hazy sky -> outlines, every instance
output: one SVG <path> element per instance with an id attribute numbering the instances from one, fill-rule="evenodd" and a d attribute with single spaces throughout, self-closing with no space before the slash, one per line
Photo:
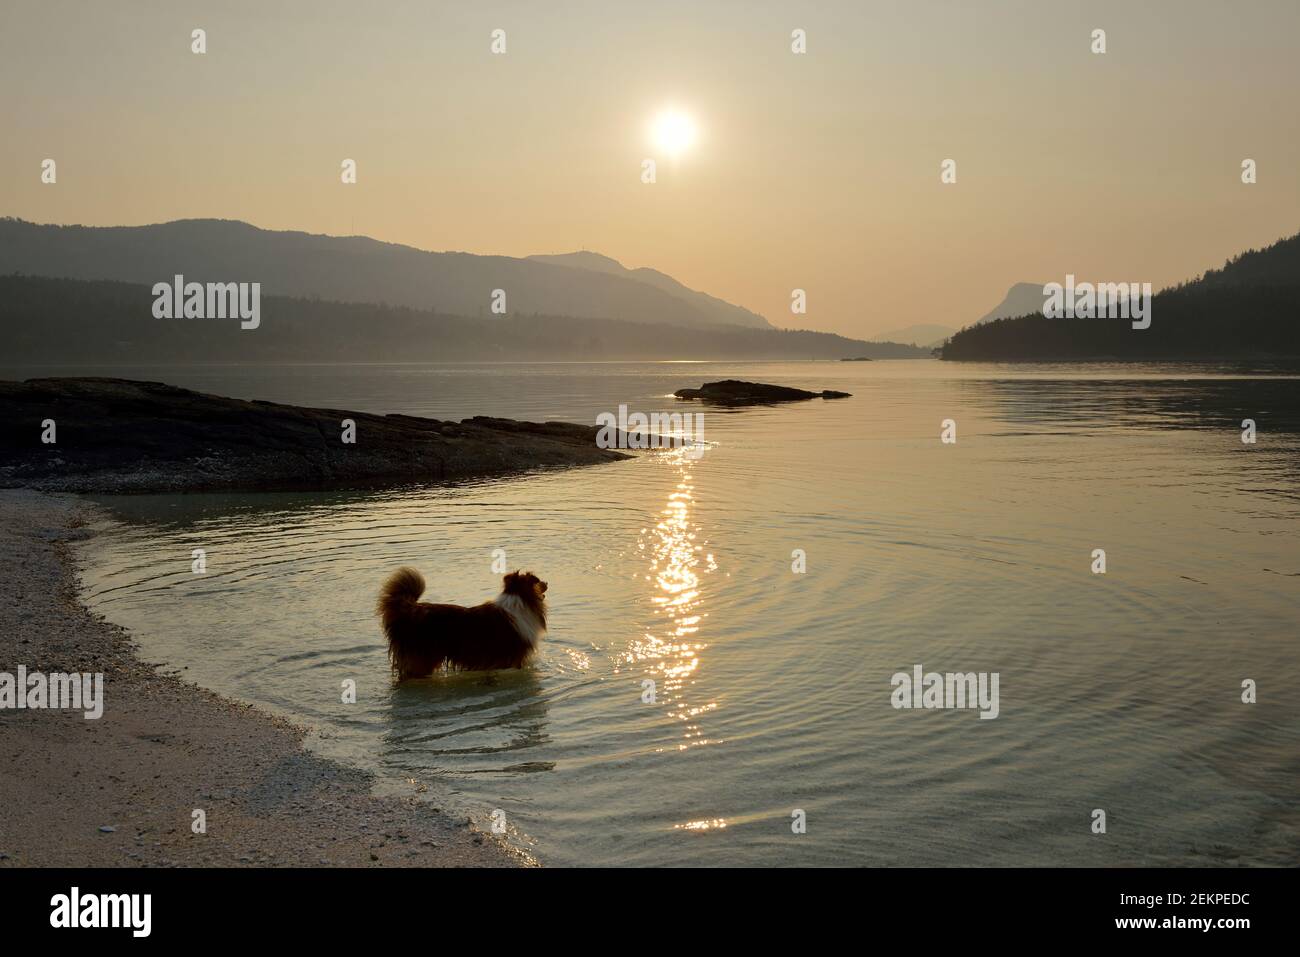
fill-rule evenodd
<path id="1" fill-rule="evenodd" d="M 5 0 L 0 22 L 0 214 L 56 223 L 138 224 L 190 217 L 235 218 L 264 227 L 371 236 L 422 248 L 516 255 L 592 248 L 632 266 L 649 265 L 788 326 L 863 335 L 920 321 L 960 326 L 992 308 L 1015 281 L 1083 280 L 1171 283 L 1300 229 L 1299 0 L 1088 2 L 626 2 L 185 2 Z M 660 157 L 657 184 L 641 183 L 641 160 L 658 154 L 648 134 L 652 118 L 671 105 L 695 118 L 698 140 L 675 164 Z M 339 183 L 343 158 L 358 161 L 358 185 Z M 808 314 L 791 316 L 790 293 L 807 290 Z M 940 184 L 940 161 L 957 160 L 957 184 Z M 40 163 L 57 160 L 58 184 L 40 184 Z M 207 30 L 207 54 L 190 53 L 192 29 Z M 1092 29 L 1106 29 L 1108 53 L 1090 53 Z M 1241 184 L 1240 163 L 1257 160 L 1258 184 Z M 494 28 L 506 30 L 507 54 L 489 52 Z M 794 28 L 807 31 L 807 54 L 789 50 Z"/>

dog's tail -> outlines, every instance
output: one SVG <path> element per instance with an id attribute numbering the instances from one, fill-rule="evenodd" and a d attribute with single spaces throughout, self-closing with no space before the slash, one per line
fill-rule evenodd
<path id="1" fill-rule="evenodd" d="M 405 606 L 416 603 L 426 588 L 423 578 L 418 571 L 410 567 L 401 567 L 386 580 L 380 591 L 376 611 L 386 626 Z"/>

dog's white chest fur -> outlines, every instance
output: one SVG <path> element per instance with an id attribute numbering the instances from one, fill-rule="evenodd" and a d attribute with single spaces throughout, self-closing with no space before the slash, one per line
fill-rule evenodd
<path id="1" fill-rule="evenodd" d="M 497 606 L 508 614 L 520 636 L 534 649 L 545 634 L 545 629 L 541 622 L 526 602 L 516 595 L 508 594 L 501 594 L 493 601 Z"/>

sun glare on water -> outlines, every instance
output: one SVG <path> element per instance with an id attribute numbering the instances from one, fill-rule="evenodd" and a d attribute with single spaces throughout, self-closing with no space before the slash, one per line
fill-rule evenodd
<path id="1" fill-rule="evenodd" d="M 716 743 L 705 735 L 699 720 L 717 708 L 717 701 L 698 700 L 694 687 L 701 663 L 701 654 L 709 645 L 698 637 L 705 618 L 702 575 L 715 573 L 718 566 L 691 514 L 694 506 L 694 486 L 683 448 L 664 452 L 663 460 L 675 471 L 677 480 L 654 526 L 642 529 L 638 549 L 649 560 L 643 578 L 651 586 L 649 600 L 655 620 L 652 630 L 629 642 L 623 658 L 628 666 L 639 665 L 655 686 L 658 702 L 666 706 L 665 714 L 681 722 L 683 739 L 676 744 L 679 751 Z"/>

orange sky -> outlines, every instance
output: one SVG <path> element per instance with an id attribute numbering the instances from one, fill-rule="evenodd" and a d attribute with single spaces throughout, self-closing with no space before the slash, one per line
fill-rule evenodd
<path id="1" fill-rule="evenodd" d="M 1300 2 L 978 3 L 549 2 L 545 3 L 134 2 L 120 4 L 6 0 L 0 54 L 5 136 L 0 146 L 0 213 L 41 222 L 133 225 L 187 217 L 236 218 L 264 227 L 371 236 L 428 249 L 516 255 L 593 248 L 632 266 L 651 265 L 690 285 L 758 311 L 775 323 L 861 336 L 922 321 L 959 326 L 989 310 L 1016 281 L 1082 280 L 1175 283 L 1239 251 L 1300 231 L 1300 130 L 1293 101 L 1300 86 Z M 656 184 L 641 183 L 641 160 L 657 154 L 648 134 L 653 116 L 671 104 L 694 117 L 699 139 L 675 164 L 661 156 Z M 808 314 L 790 315 L 790 290 L 807 289 Z M 338 182 L 343 158 L 358 161 L 358 185 Z M 40 184 L 40 162 L 58 161 L 58 184 Z M 1239 181 L 1244 157 L 1258 161 L 1258 184 Z M 939 163 L 957 160 L 957 184 L 940 184 Z M 807 30 L 808 53 L 790 53 L 790 31 Z M 1089 52 L 1091 30 L 1107 30 L 1107 54 Z M 189 51 L 194 27 L 207 30 L 208 53 Z M 493 28 L 506 30 L 507 54 L 488 49 Z"/>

